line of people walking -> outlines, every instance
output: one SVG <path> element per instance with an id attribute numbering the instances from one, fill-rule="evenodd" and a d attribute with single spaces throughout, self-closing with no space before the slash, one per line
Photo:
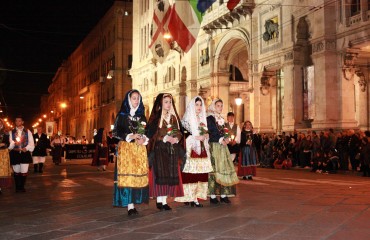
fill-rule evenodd
<path id="1" fill-rule="evenodd" d="M 181 202 L 192 207 L 204 207 L 200 200 L 206 200 L 210 196 L 210 204 L 231 203 L 229 198 L 236 196 L 236 185 L 239 181 L 238 175 L 244 179 L 251 178 L 256 172 L 256 149 L 253 142 L 254 136 L 252 123 L 248 121 L 244 125 L 242 131 L 234 122 L 233 114 L 229 112 L 227 121 L 222 117 L 223 103 L 221 99 L 214 99 L 207 110 L 203 99 L 199 96 L 194 97 L 188 104 L 182 119 L 178 116 L 172 94 L 162 93 L 156 97 L 148 122 L 144 115 L 145 111 L 141 95 L 138 90 L 131 90 L 126 95 L 115 121 L 113 132 L 113 136 L 118 139 L 114 175 L 114 190 L 113 205 L 119 207 L 127 207 L 129 216 L 139 214 L 135 205 L 149 202 L 150 198 L 156 198 L 156 207 L 161 211 L 167 211 L 172 209 L 168 203 L 168 197 L 172 197 L 177 202 Z M 233 160 L 240 157 L 239 170 L 235 170 Z"/>

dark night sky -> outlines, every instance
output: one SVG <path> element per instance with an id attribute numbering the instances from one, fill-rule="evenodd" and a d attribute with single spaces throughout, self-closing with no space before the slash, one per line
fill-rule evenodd
<path id="1" fill-rule="evenodd" d="M 51 82 L 54 75 L 63 60 L 69 56 L 99 20 L 112 5 L 115 0 L 17 0 L 0 0 L 0 68 L 17 71 L 0 71 L 0 90 L 3 94 L 8 108 L 4 110 L 4 100 L 0 97 L 1 107 L 11 118 L 18 114 L 23 115 L 28 126 L 40 115 L 40 96 L 47 93 L 48 86 Z"/>

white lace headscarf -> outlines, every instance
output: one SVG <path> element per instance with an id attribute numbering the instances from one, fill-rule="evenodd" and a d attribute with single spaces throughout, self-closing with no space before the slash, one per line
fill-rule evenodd
<path id="1" fill-rule="evenodd" d="M 205 106 L 204 101 L 201 96 L 196 96 L 188 104 L 182 120 L 181 121 L 185 129 L 190 132 L 193 137 L 198 136 L 200 135 L 199 131 L 199 127 L 200 123 L 203 123 L 207 128 L 206 110 Z M 200 155 L 201 151 L 201 144 L 199 140 L 195 140 L 195 138 L 190 138 L 192 139 L 187 139 L 187 143 L 190 142 L 194 151 L 199 155 Z M 201 112 L 199 114 L 199 122 L 198 120 L 195 107 L 197 98 L 201 100 L 202 106 Z M 207 144 L 206 140 L 204 144 Z"/>
<path id="2" fill-rule="evenodd" d="M 210 116 L 214 116 L 218 125 L 223 126 L 225 124 L 225 120 L 224 119 L 221 115 L 222 114 L 217 113 L 216 110 L 215 106 L 216 102 L 218 102 L 222 100 L 217 98 L 212 101 L 212 102 L 209 106 L 207 111 L 207 115 Z"/>

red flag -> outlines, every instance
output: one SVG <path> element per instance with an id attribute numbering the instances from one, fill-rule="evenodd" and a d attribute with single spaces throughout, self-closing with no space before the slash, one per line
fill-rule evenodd
<path id="1" fill-rule="evenodd" d="M 240 0 L 229 0 L 227 4 L 227 8 L 231 11 L 239 4 Z"/>

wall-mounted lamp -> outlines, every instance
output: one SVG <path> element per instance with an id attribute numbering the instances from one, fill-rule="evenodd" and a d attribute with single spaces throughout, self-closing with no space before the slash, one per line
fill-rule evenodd
<path id="1" fill-rule="evenodd" d="M 239 95 L 236 99 L 235 97 L 235 102 L 237 106 L 240 106 L 242 104 L 243 100 Z"/>
<path id="2" fill-rule="evenodd" d="M 112 79 L 114 75 L 114 71 L 112 70 L 110 70 L 107 75 L 107 79 Z"/>

